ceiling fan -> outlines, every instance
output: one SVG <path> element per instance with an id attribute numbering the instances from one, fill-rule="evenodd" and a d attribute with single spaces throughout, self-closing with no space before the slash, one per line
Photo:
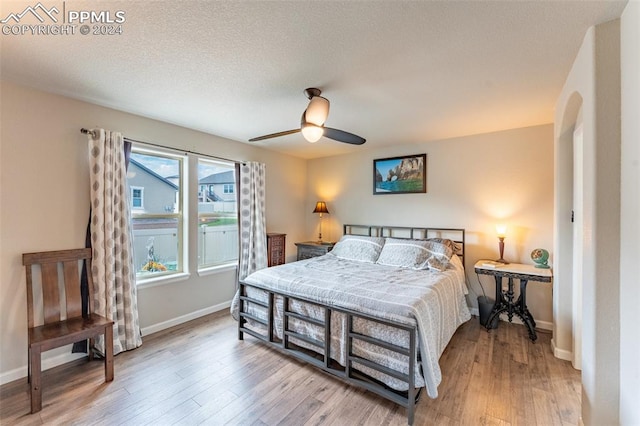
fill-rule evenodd
<path id="1" fill-rule="evenodd" d="M 348 132 L 324 126 L 326 120 L 329 112 L 329 100 L 321 96 L 321 90 L 316 88 L 307 88 L 304 92 L 307 97 L 310 101 L 308 106 L 305 110 L 302 115 L 300 128 L 275 133 L 261 136 L 249 139 L 249 142 L 253 142 L 292 134 L 300 132 L 307 141 L 313 143 L 317 141 L 323 136 L 340 142 L 357 145 L 365 144 L 366 140 L 364 138 Z"/>

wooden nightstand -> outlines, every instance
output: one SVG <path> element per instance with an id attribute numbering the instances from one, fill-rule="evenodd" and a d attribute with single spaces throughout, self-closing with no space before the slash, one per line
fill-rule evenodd
<path id="1" fill-rule="evenodd" d="M 267 233 L 267 245 L 268 265 L 269 267 L 284 264 L 285 262 L 286 234 L 272 233 Z"/>
<path id="2" fill-rule="evenodd" d="M 335 244 L 336 243 L 330 242 L 324 242 L 320 243 L 318 242 L 308 241 L 306 242 L 298 242 L 294 244 L 297 246 L 297 260 L 301 260 L 315 257 L 324 255 L 332 250 Z"/>
<path id="3" fill-rule="evenodd" d="M 476 273 L 487 275 L 494 276 L 496 283 L 496 300 L 486 324 L 486 329 L 490 330 L 495 318 L 498 317 L 502 312 L 506 312 L 510 323 L 514 315 L 518 315 L 528 329 L 530 339 L 534 342 L 537 338 L 535 329 L 536 325 L 535 321 L 526 304 L 526 290 L 528 281 L 548 282 L 552 282 L 552 273 L 551 269 L 536 268 L 535 266 L 531 265 L 511 263 L 493 268 L 482 265 L 486 262 L 481 260 L 476 263 L 474 268 Z M 518 299 L 514 302 L 514 279 L 518 279 L 520 283 L 520 294 Z M 506 291 L 502 290 L 502 278 L 508 278 L 508 287 Z"/>

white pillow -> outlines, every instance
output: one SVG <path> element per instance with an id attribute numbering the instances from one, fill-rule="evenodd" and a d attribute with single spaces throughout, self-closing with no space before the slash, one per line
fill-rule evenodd
<path id="1" fill-rule="evenodd" d="M 365 262 L 371 263 L 375 263 L 385 243 L 385 238 L 381 237 L 375 237 L 351 235 L 344 235 L 329 253 L 341 259 Z"/>
<path id="2" fill-rule="evenodd" d="M 431 269 L 439 271 L 444 271 L 448 265 L 453 252 L 450 247 L 438 242 L 425 240 L 418 240 L 387 238 L 379 257 L 376 263 L 389 266 L 413 269 Z"/>

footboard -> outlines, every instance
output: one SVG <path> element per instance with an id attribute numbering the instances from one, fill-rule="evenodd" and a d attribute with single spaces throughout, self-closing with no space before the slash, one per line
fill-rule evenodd
<path id="1" fill-rule="evenodd" d="M 415 380 L 417 353 L 417 326 L 403 324 L 378 318 L 352 310 L 318 304 L 300 297 L 294 297 L 279 293 L 272 290 L 240 282 L 238 334 L 239 340 L 243 340 L 245 333 L 265 342 L 288 354 L 317 367 L 351 384 L 364 388 L 406 408 L 409 425 L 413 424 L 416 401 L 421 389 L 415 388 Z M 354 341 L 359 341 L 406 356 L 409 360 L 408 373 L 400 372 L 355 354 Z M 364 319 L 409 333 L 409 347 L 405 348 L 355 331 L 353 325 L 355 319 Z M 346 361 L 344 367 L 331 358 L 331 319 L 337 312 L 346 316 L 346 338 L 340 343 L 346 355 Z M 406 383 L 408 391 L 404 392 L 394 390 L 354 368 L 354 363 L 362 365 Z M 300 333 L 292 329 L 289 323 L 291 319 L 308 323 L 320 328 L 324 334 L 324 341 Z M 301 314 L 290 309 L 290 301 L 297 301 L 318 307 L 323 313 L 322 320 Z M 282 334 L 281 338 L 274 333 L 275 313 L 275 296 L 281 297 L 283 301 L 282 324 Z M 247 295 L 248 286 L 267 292 L 267 301 L 258 300 Z M 250 314 L 248 307 L 252 304 L 266 310 L 266 319 Z M 249 321 L 261 324 L 266 328 L 265 335 L 246 326 Z M 292 338 L 318 349 L 311 351 L 291 342 Z"/>

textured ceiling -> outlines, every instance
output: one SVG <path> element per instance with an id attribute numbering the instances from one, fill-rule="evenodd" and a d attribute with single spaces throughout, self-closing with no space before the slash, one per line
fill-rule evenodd
<path id="1" fill-rule="evenodd" d="M 627 1 L 440 1 L 400 2 L 396 1 L 290 2 L 120 1 L 81 2 L 65 1 L 65 10 L 123 10 L 126 14 L 122 35 L 23 36 L 1 35 L 1 78 L 11 81 L 244 142 L 254 136 L 296 128 L 308 101 L 302 91 L 307 87 L 320 87 L 332 106 L 326 125 L 365 136 L 367 144 L 358 148 L 326 139 L 310 145 L 298 134 L 256 143 L 261 146 L 308 159 L 392 144 L 407 144 L 553 122 L 553 107 L 588 27 L 618 17 Z M 37 1 L 1 2 L 0 19 L 34 5 Z M 42 1 L 46 8 L 63 3 Z"/>

